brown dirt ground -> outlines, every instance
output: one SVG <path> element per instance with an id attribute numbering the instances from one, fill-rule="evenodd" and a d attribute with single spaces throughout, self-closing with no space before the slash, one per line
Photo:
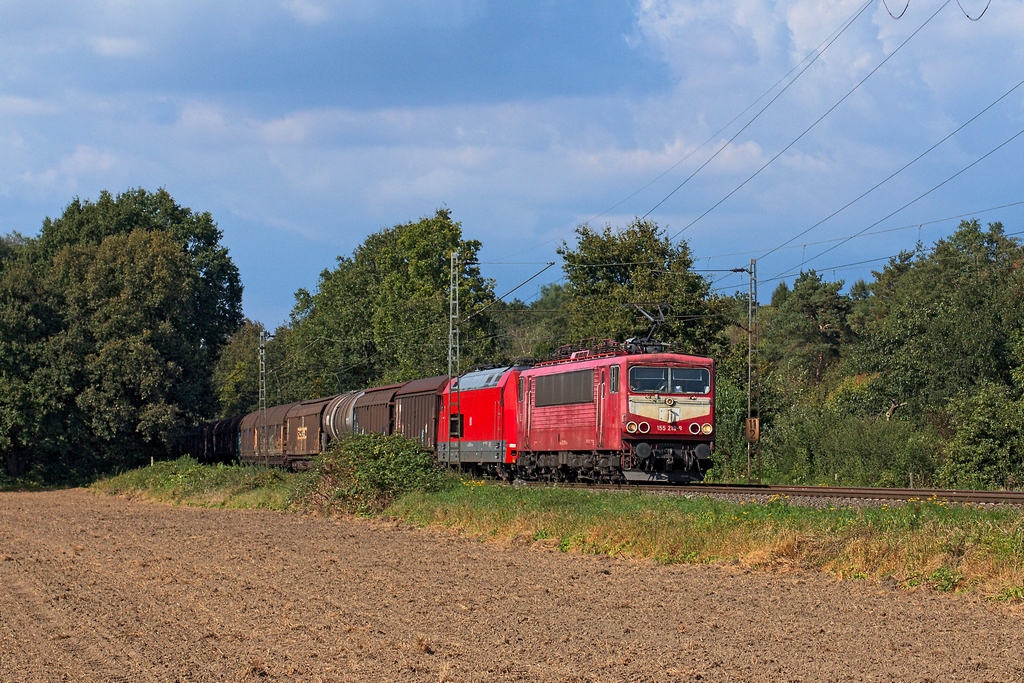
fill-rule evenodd
<path id="1" fill-rule="evenodd" d="M 1020 608 L 924 590 L 908 593 L 865 581 L 839 582 L 812 572 L 749 572 L 734 566 L 660 566 L 646 562 L 565 554 L 540 547 L 487 543 L 395 523 L 313 518 L 268 512 L 197 509 L 128 501 L 79 491 L 0 494 L 0 678 L 4 681 L 439 681 L 1024 681 L 1024 615 Z"/>

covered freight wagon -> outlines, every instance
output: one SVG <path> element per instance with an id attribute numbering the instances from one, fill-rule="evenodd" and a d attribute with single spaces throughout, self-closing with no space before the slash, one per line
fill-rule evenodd
<path id="1" fill-rule="evenodd" d="M 299 404 L 294 403 L 268 408 L 266 412 L 266 424 L 265 449 L 260 449 L 259 433 L 261 428 L 261 415 L 259 411 L 247 414 L 242 419 L 239 432 L 239 459 L 245 462 L 280 466 L 285 464 L 285 448 L 287 440 L 287 425 L 286 418 L 290 409 Z"/>
<path id="2" fill-rule="evenodd" d="M 403 387 L 405 383 L 401 383 L 368 389 L 354 402 L 354 432 L 359 433 L 375 433 L 387 435 L 392 434 L 394 427 L 394 397 L 398 390 Z"/>
<path id="3" fill-rule="evenodd" d="M 306 460 L 320 453 L 326 446 L 326 435 L 322 429 L 322 418 L 326 408 L 335 397 L 329 397 L 301 402 L 293 405 L 286 415 L 287 461 L 298 460 Z"/>
<path id="4" fill-rule="evenodd" d="M 447 376 L 436 376 L 409 382 L 396 392 L 394 398 L 394 431 L 431 449 L 435 447 L 438 416 L 440 409 L 441 397 L 448 380 Z"/>

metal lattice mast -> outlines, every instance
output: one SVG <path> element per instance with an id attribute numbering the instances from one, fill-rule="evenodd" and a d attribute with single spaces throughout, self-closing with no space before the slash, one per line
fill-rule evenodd
<path id="1" fill-rule="evenodd" d="M 449 305 L 448 367 L 448 376 L 449 382 L 457 372 L 458 356 L 458 330 L 459 300 L 457 275 L 458 261 L 458 252 L 453 251 L 450 255 Z"/>
<path id="2" fill-rule="evenodd" d="M 449 381 L 449 416 L 448 437 L 449 443 L 448 452 L 450 465 L 452 454 L 450 446 L 452 426 L 452 416 L 457 415 L 455 423 L 457 430 L 457 436 L 461 437 L 462 430 L 461 401 L 461 386 L 457 384 L 453 402 L 453 395 L 451 391 L 451 382 L 453 378 L 458 378 L 461 372 L 460 337 L 459 330 L 459 272 L 460 268 L 459 255 L 457 251 L 453 251 L 450 256 L 449 307 L 448 377 Z M 461 471 L 461 438 L 456 439 L 457 459 Z"/>
<path id="3" fill-rule="evenodd" d="M 750 483 L 752 478 L 752 463 L 756 460 L 757 470 L 757 482 L 761 482 L 760 431 L 760 393 L 757 284 L 756 259 L 751 259 L 748 271 L 749 278 L 748 301 L 748 364 L 747 405 L 748 411 L 746 432 L 747 450 L 747 482 Z"/>
<path id="4" fill-rule="evenodd" d="M 753 405 L 754 415 L 758 424 L 756 438 L 753 442 L 754 453 L 757 466 L 757 482 L 761 484 L 762 476 L 762 469 L 760 445 L 760 436 L 761 386 L 759 370 L 759 307 L 756 259 L 751 259 L 752 301 L 752 311 L 751 324 L 753 343 L 752 368 Z"/>
<path id="5" fill-rule="evenodd" d="M 266 332 L 261 330 L 259 345 L 259 388 L 258 409 L 260 417 L 259 430 L 256 441 L 257 461 L 263 456 L 266 465 L 269 461 L 269 455 L 267 451 L 266 437 L 267 419 L 266 363 Z"/>

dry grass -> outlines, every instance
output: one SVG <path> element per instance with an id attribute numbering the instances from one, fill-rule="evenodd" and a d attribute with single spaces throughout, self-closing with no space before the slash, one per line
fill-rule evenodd
<path id="1" fill-rule="evenodd" d="M 816 568 L 847 579 L 891 577 L 906 587 L 925 585 L 944 591 L 976 590 L 988 596 L 1014 600 L 1024 596 L 1024 514 L 1014 509 L 983 509 L 924 501 L 896 507 L 815 509 L 792 506 L 783 498 L 763 504 L 738 504 L 711 500 L 560 489 L 520 489 L 496 486 L 466 486 L 438 493 L 407 495 L 386 512 L 418 525 L 452 528 L 474 535 L 499 541 L 541 543 L 563 551 L 642 557 L 668 563 L 730 562 L 757 569 Z"/>

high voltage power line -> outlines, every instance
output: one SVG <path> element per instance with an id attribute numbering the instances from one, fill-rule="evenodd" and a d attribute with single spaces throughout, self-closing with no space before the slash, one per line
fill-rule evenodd
<path id="1" fill-rule="evenodd" d="M 973 216 L 1001 209 L 1024 205 L 1024 200 L 981 209 L 943 218 L 917 222 L 897 227 L 866 232 L 811 242 L 776 247 L 772 252 L 790 249 L 797 249 L 843 241 L 851 238 L 871 236 L 901 231 Z M 738 256 L 755 256 L 759 259 L 765 258 L 769 252 L 758 250 L 701 256 L 698 260 L 724 258 Z"/>
<path id="2" fill-rule="evenodd" d="M 792 273 L 795 268 L 799 268 L 825 254 L 830 252 L 862 234 L 917 202 L 943 186 L 996 152 L 1024 133 L 1024 127 L 1016 133 L 974 161 L 912 200 L 863 229 L 815 255 L 808 259 L 804 259 L 801 263 L 778 275 L 782 277 Z"/>
<path id="3" fill-rule="evenodd" d="M 1024 84 L 1024 79 L 1008 90 L 995 100 L 969 119 L 926 150 L 879 182 L 827 216 L 796 235 L 764 253 L 761 258 L 766 257 L 805 235 L 859 201 L 901 173 L 962 130 L 996 105 Z"/>
<path id="4" fill-rule="evenodd" d="M 944 9 L 953 0 L 946 0 L 937 10 L 893 51 L 888 55 L 851 89 L 808 127 L 756 171 L 700 215 L 670 237 L 673 240 L 694 225 L 735 194 L 799 141 L 856 91 L 874 74 L 894 56 Z M 650 215 L 650 210 L 645 216 Z"/>
<path id="5" fill-rule="evenodd" d="M 827 44 L 824 48 L 817 52 L 807 65 L 761 109 L 742 127 L 686 178 L 646 213 L 641 218 L 645 218 L 658 208 L 691 180 L 695 176 L 709 164 L 727 147 L 752 124 L 811 66 L 854 22 L 870 5 L 873 0 L 868 0 Z"/>
<path id="6" fill-rule="evenodd" d="M 865 10 L 873 0 L 869 0 L 846 19 L 824 40 L 815 48 L 807 53 L 794 67 L 727 123 L 667 169 L 647 183 L 623 199 L 583 222 L 589 223 L 605 215 L 649 187 L 672 171 L 717 137 L 773 91 L 803 65 L 808 59 L 817 60 L 824 52 Z M 514 256 L 530 251 L 559 239 L 562 235 L 539 243 L 525 250 L 509 255 Z M 806 70 L 806 66 L 799 74 L 788 83 L 783 90 L 787 88 L 801 76 Z M 745 124 L 744 129 L 749 125 L 764 111 L 764 107 L 752 120 Z M 772 101 L 779 99 L 777 95 Z"/>

